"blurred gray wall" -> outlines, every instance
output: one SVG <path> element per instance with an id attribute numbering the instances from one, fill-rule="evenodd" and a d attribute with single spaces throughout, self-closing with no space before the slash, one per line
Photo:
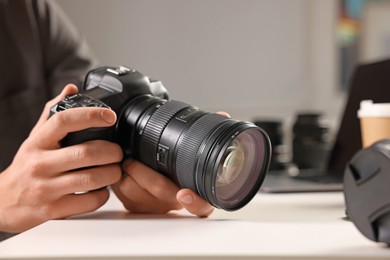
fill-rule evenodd
<path id="1" fill-rule="evenodd" d="M 324 111 L 336 122 L 343 105 L 345 95 L 338 89 L 337 82 L 335 23 L 337 8 L 337 0 L 140 0 L 58 0 L 68 14 L 84 35 L 102 64 L 131 66 L 154 78 L 161 79 L 170 92 L 172 98 L 190 103 L 208 111 L 225 110 L 238 119 L 251 120 L 255 118 L 279 118 L 289 122 L 296 112 L 309 110 Z"/>

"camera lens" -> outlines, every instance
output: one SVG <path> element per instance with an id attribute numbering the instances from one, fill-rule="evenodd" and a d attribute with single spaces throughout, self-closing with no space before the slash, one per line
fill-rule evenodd
<path id="1" fill-rule="evenodd" d="M 116 134 L 118 141 L 126 153 L 138 159 L 155 170 L 164 174 L 183 188 L 189 188 L 196 192 L 214 206 L 226 210 L 236 210 L 247 204 L 259 190 L 269 166 L 271 150 L 271 146 L 268 136 L 263 130 L 252 123 L 230 119 L 217 114 L 204 112 L 188 104 L 173 100 L 169 101 L 152 96 L 144 95 L 132 99 L 121 114 Z"/>

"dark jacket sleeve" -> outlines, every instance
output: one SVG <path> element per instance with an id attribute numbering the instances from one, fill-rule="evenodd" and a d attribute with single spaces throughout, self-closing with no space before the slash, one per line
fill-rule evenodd
<path id="1" fill-rule="evenodd" d="M 80 87 L 87 71 L 98 65 L 96 59 L 89 50 L 86 41 L 81 35 L 55 1 L 37 0 L 0 0 L 0 69 L 2 73 L 0 92 L 0 172 L 9 165 L 21 143 L 27 138 L 30 131 L 38 119 L 47 101 L 57 95 L 67 83 L 74 83 Z"/>
<path id="2" fill-rule="evenodd" d="M 37 25 L 40 37 L 42 52 L 42 60 L 48 86 L 50 86 L 52 91 L 51 96 L 56 96 L 67 83 L 74 83 L 80 87 L 88 70 L 97 66 L 97 61 L 91 52 L 85 39 L 73 24 L 69 18 L 58 5 L 55 1 L 34 0 L 32 4 L 34 13 L 37 20 Z"/>
<path id="3" fill-rule="evenodd" d="M 0 0 L 0 67 L 2 74 L 0 93 L 0 172 L 8 166 L 20 145 L 27 137 L 31 129 L 39 117 L 46 101 L 57 95 L 66 84 L 74 83 L 80 87 L 87 71 L 97 65 L 97 61 L 90 51 L 85 40 L 71 22 L 55 1 L 37 0 Z M 8 233 L 0 232 L 0 241 L 14 235 Z"/>

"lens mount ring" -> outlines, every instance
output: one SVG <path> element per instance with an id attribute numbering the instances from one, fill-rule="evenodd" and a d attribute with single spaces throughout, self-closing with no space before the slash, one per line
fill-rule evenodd
<path id="1" fill-rule="evenodd" d="M 139 154 L 141 161 L 148 165 L 157 171 L 157 149 L 159 141 L 164 129 L 173 116 L 177 113 L 183 109 L 190 107 L 190 105 L 179 101 L 172 100 L 167 102 L 159 107 L 155 111 L 150 117 L 144 128 L 143 133 L 140 139 L 139 146 Z"/>
<path id="2" fill-rule="evenodd" d="M 176 173 L 180 186 L 191 189 L 196 190 L 200 193 L 203 192 L 197 188 L 196 181 L 197 163 L 199 160 L 200 155 L 203 151 L 204 141 L 226 118 L 218 114 L 206 113 L 196 121 L 193 124 L 185 133 L 183 138 L 179 146 L 176 157 Z"/>

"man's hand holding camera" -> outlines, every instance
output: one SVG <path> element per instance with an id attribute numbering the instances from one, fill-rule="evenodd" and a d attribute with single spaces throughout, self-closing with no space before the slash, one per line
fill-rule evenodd
<path id="1" fill-rule="evenodd" d="M 176 210 L 184 207 L 191 213 L 200 217 L 208 217 L 213 211 L 213 207 L 190 189 L 179 189 L 173 182 L 163 175 L 157 172 L 136 160 L 129 158 L 124 162 L 122 166 L 124 174 L 120 182 L 116 183 L 112 187 L 115 193 L 122 202 L 126 209 L 134 213 L 166 213 L 171 210 Z"/>
<path id="2" fill-rule="evenodd" d="M 21 232 L 51 219 L 64 218 L 73 215 L 94 211 L 105 203 L 109 196 L 108 189 L 100 189 L 119 181 L 121 174 L 121 169 L 119 163 L 122 159 L 122 152 L 119 145 L 105 141 L 97 140 L 69 147 L 61 148 L 60 142 L 68 133 L 90 127 L 103 127 L 113 125 L 117 118 L 113 111 L 103 108 L 88 108 L 69 110 L 47 119 L 50 107 L 67 95 L 77 92 L 77 88 L 69 84 L 58 97 L 47 103 L 41 117 L 29 136 L 21 146 L 12 163 L 0 176 L 0 230 L 11 232 Z M 82 191 L 91 191 L 81 194 L 74 194 Z"/>
<path id="3" fill-rule="evenodd" d="M 62 148 L 60 142 L 68 133 L 92 127 L 105 127 L 112 126 L 116 121 L 115 111 L 105 108 L 82 108 L 66 110 L 47 119 L 50 108 L 66 96 L 77 92 L 77 88 L 73 85 L 67 85 L 59 96 L 48 102 L 39 120 L 36 125 L 20 148 L 12 163 L 0 176 L 0 230 L 15 233 L 24 231 L 48 220 L 63 218 L 93 211 L 100 207 L 108 200 L 109 192 L 104 187 L 114 184 L 114 190 L 129 211 L 140 213 L 160 213 L 179 208 L 183 205 L 191 212 L 200 216 L 208 216 L 214 208 L 191 190 L 183 190 L 179 191 L 178 187 L 165 177 L 135 160 L 127 160 L 122 167 L 127 172 L 119 183 L 122 170 L 120 164 L 123 156 L 120 145 L 102 140 L 95 140 Z M 177 202 L 176 198 L 182 199 L 182 203 Z"/>
<path id="4" fill-rule="evenodd" d="M 85 92 L 75 95 L 78 91 L 74 85 L 67 85 L 58 97 L 48 102 L 38 122 L 18 151 L 12 163 L 0 176 L 0 230 L 11 232 L 21 232 L 51 219 L 63 218 L 96 210 L 108 200 L 109 192 L 105 187 L 110 185 L 127 210 L 133 213 L 162 213 L 183 208 L 200 217 L 208 217 L 215 207 L 231 211 L 243 207 L 255 196 L 268 170 L 271 145 L 266 133 L 252 123 L 230 119 L 226 113 L 208 113 L 183 102 L 166 99 L 167 93 L 161 83 L 157 84 L 141 73 L 124 67 L 114 68 L 102 67 L 89 72 L 85 82 Z M 120 165 L 124 156 L 129 157 Z"/>

